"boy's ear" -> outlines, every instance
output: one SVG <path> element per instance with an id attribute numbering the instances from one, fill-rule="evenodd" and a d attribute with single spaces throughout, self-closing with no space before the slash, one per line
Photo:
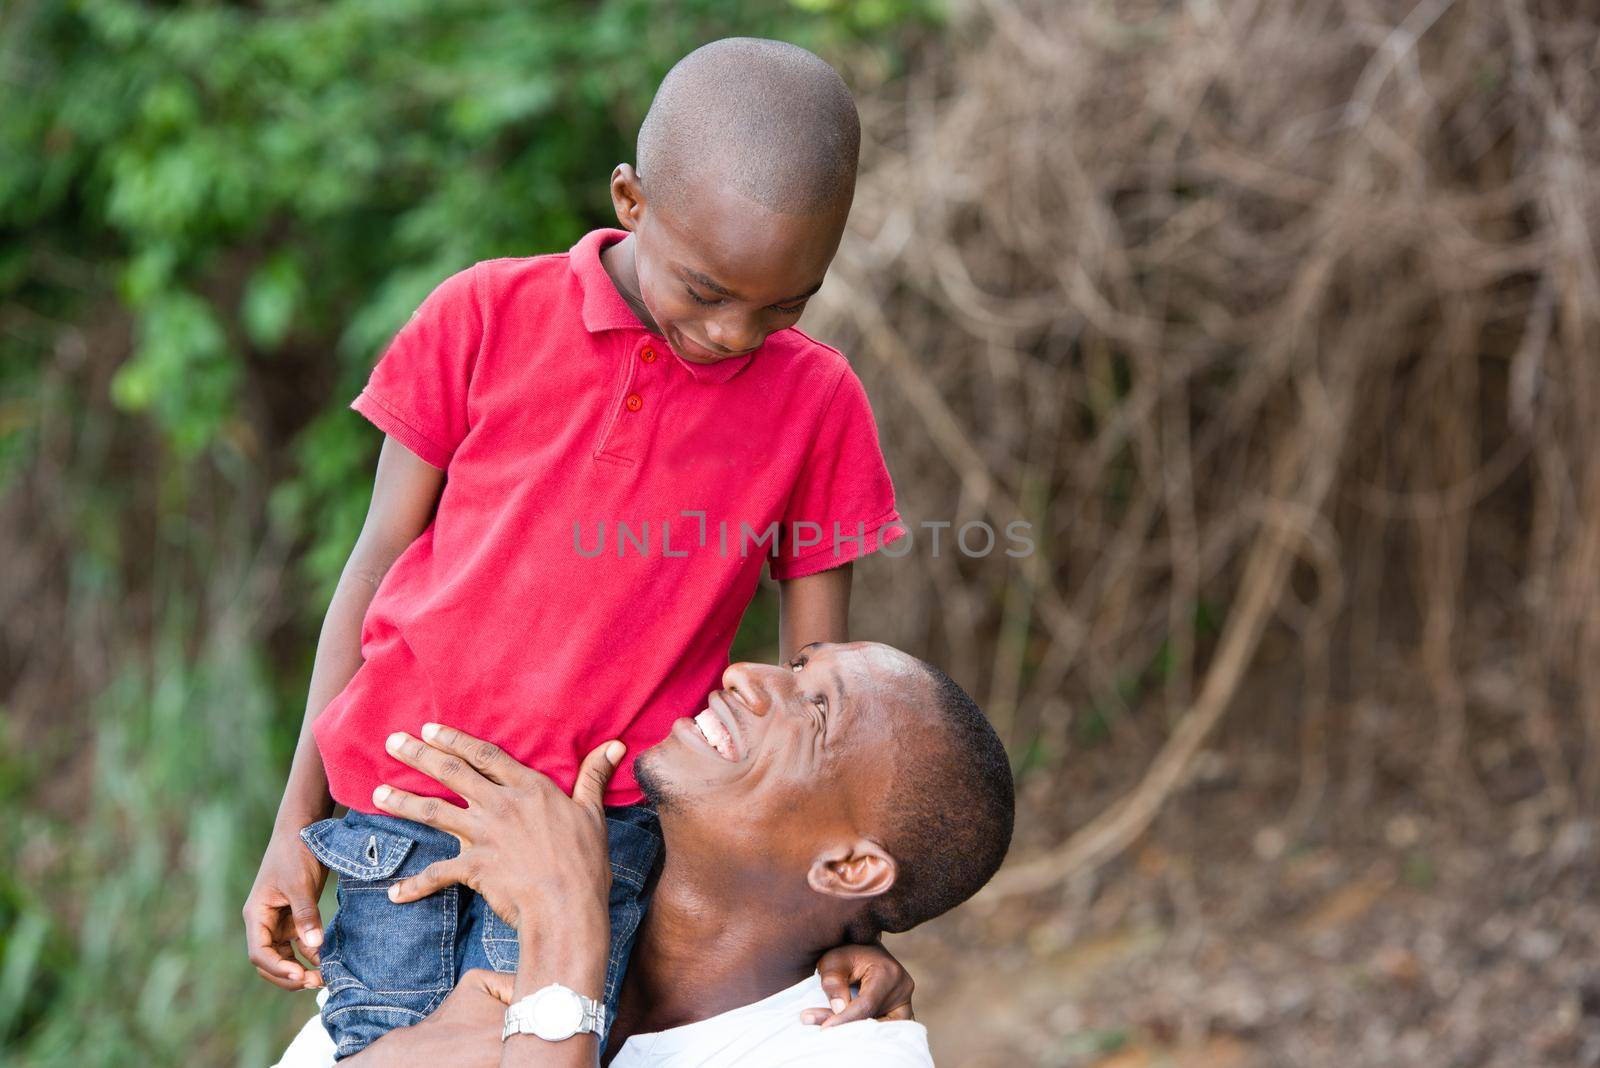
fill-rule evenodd
<path id="1" fill-rule="evenodd" d="M 640 180 L 632 165 L 625 163 L 617 165 L 612 174 L 610 184 L 611 197 L 618 222 L 621 227 L 630 232 L 634 231 L 642 216 L 645 202 Z"/>
<path id="2" fill-rule="evenodd" d="M 870 898 L 886 893 L 894 884 L 898 869 L 893 858 L 880 844 L 864 837 L 841 845 L 827 848 L 814 859 L 808 873 L 808 885 L 819 894 L 849 899 Z"/>

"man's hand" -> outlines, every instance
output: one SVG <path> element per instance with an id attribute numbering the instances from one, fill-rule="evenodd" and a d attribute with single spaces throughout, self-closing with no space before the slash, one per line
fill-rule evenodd
<path id="1" fill-rule="evenodd" d="M 915 983 L 902 964 L 880 944 L 840 946 L 826 953 L 819 961 L 817 967 L 823 988 L 830 1001 L 831 1010 L 822 1008 L 806 1009 L 801 1016 L 802 1022 L 827 1027 L 862 1019 L 913 1020 L 911 1001 Z M 850 987 L 857 984 L 860 992 L 852 997 Z"/>
<path id="2" fill-rule="evenodd" d="M 275 830 L 243 910 L 248 956 L 261 977 L 286 990 L 311 989 L 321 985 L 319 952 L 323 926 L 317 904 L 328 871 L 301 841 L 297 831 Z M 306 968 L 296 957 L 295 949 L 314 967 Z"/>
<path id="3" fill-rule="evenodd" d="M 394 1029 L 345 1063 L 366 1068 L 382 1068 L 388 1064 L 409 1067 L 418 1064 L 447 1065 L 453 1068 L 494 1068 L 501 1064 L 502 1048 L 500 1037 L 505 1011 L 512 999 L 513 976 L 476 968 L 464 974 L 436 1012 L 413 1026 Z"/>
<path id="4" fill-rule="evenodd" d="M 604 789 L 626 750 L 620 741 L 607 742 L 589 754 L 582 765 L 570 799 L 548 777 L 521 764 L 493 745 L 446 726 L 427 724 L 421 740 L 398 731 L 388 739 L 387 749 L 397 759 L 432 777 L 468 802 L 464 809 L 437 798 L 426 798 L 384 785 L 374 791 L 373 802 L 383 811 L 443 830 L 461 840 L 460 855 L 437 863 L 391 886 L 390 898 L 399 903 L 415 901 L 458 882 L 481 894 L 491 909 L 520 930 L 524 927 L 523 901 L 543 916 L 564 917 L 563 926 L 584 922 L 607 923 L 610 878 L 603 801 Z"/>

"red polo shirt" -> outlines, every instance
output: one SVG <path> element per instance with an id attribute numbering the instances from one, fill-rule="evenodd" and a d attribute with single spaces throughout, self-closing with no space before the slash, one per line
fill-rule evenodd
<path id="1" fill-rule="evenodd" d="M 443 281 L 396 336 L 353 407 L 447 477 L 434 520 L 394 564 L 372 600 L 362 631 L 363 667 L 313 725 L 334 799 L 372 813 L 371 792 L 382 781 L 422 794 L 451 795 L 384 753 L 386 735 L 437 720 L 490 740 L 570 790 L 583 755 L 611 737 L 628 743 L 628 759 L 611 782 L 607 804 L 631 804 L 642 797 L 631 774 L 633 757 L 665 736 L 674 718 L 698 712 L 726 665 L 731 641 L 766 561 L 777 580 L 834 567 L 903 535 L 865 392 L 841 354 L 792 328 L 775 333 L 753 355 L 709 366 L 683 362 L 630 312 L 600 263 L 600 250 L 626 234 L 603 229 L 586 235 L 568 254 L 484 261 Z"/>

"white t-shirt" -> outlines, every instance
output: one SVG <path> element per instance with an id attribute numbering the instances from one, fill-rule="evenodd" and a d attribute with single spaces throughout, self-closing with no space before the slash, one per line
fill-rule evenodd
<path id="1" fill-rule="evenodd" d="M 860 1021 L 825 1029 L 800 1023 L 801 1010 L 828 1005 L 818 975 L 814 975 L 761 1001 L 697 1022 L 664 1031 L 631 1036 L 611 1063 L 611 1068 L 731 1068 L 742 1065 L 843 1068 L 933 1068 L 924 1025 L 910 1021 Z M 332 1068 L 335 1048 L 318 1018 L 311 1019 L 293 1042 L 276 1068 Z"/>

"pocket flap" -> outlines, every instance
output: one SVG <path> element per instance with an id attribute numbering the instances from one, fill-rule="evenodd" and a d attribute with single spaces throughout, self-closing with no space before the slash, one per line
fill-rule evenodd
<path id="1" fill-rule="evenodd" d="M 393 876 L 415 845 L 415 840 L 400 833 L 368 825 L 352 825 L 339 817 L 316 822 L 301 831 L 301 837 L 311 851 L 329 868 L 351 878 L 362 880 L 384 879 Z"/>

